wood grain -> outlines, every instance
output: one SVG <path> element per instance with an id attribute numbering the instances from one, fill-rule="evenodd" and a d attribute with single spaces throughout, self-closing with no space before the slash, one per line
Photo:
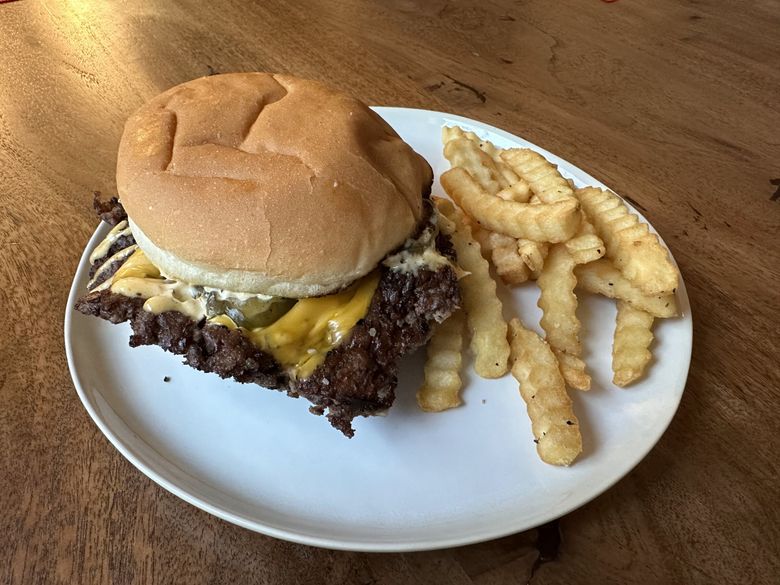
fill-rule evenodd
<path id="1" fill-rule="evenodd" d="M 79 256 L 96 223 L 89 206 L 91 190 L 112 191 L 116 147 L 126 115 L 161 89 L 211 71 L 271 70 L 326 80 L 373 104 L 412 106 L 454 112 L 506 128 L 566 158 L 632 198 L 669 242 L 685 276 L 694 311 L 695 339 L 691 373 L 680 410 L 662 441 L 632 473 L 600 498 L 560 521 L 564 540 L 557 560 L 537 568 L 533 583 L 774 583 L 780 573 L 778 450 L 780 259 L 778 252 L 780 201 L 772 199 L 780 172 L 780 2 L 774 0 L 613 2 L 590 0 L 459 1 L 267 0 L 261 3 L 150 0 L 142 3 L 74 1 L 0 3 L 0 331 L 0 583 L 37 583 L 527 583 L 536 555 L 534 531 L 479 545 L 438 552 L 397 555 L 371 555 L 325 551 L 273 540 L 222 522 L 168 494 L 138 472 L 103 438 L 79 403 L 68 374 L 62 338 L 64 303 Z"/>

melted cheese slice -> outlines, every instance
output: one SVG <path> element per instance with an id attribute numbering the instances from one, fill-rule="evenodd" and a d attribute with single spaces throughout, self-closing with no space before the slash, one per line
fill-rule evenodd
<path id="1" fill-rule="evenodd" d="M 118 268 L 113 277 L 113 283 L 126 278 L 130 277 L 147 278 L 152 278 L 159 279 L 161 275 L 159 270 L 155 265 L 150 262 L 142 250 L 138 249 Z"/>
<path id="2" fill-rule="evenodd" d="M 306 379 L 321 364 L 328 352 L 343 340 L 351 330 L 366 314 L 379 281 L 379 272 L 375 271 L 340 293 L 321 297 L 302 299 L 280 318 L 268 326 L 242 330 L 257 347 L 272 354 L 279 363 L 296 379 Z M 183 313 L 197 322 L 205 316 L 205 302 L 196 289 L 188 284 L 163 278 L 156 266 L 150 262 L 141 250 L 137 248 L 112 277 L 111 292 L 131 297 L 146 298 L 143 309 L 156 314 L 173 310 Z M 208 321 L 236 330 L 237 324 L 227 315 L 218 315 Z"/>
<path id="3" fill-rule="evenodd" d="M 272 354 L 283 366 L 287 367 L 295 378 L 305 379 L 320 365 L 329 351 L 344 339 L 349 332 L 367 312 L 379 280 L 379 273 L 375 271 L 340 293 L 322 297 L 303 299 L 299 301 L 283 316 L 271 325 L 250 331 L 249 336 L 256 345 Z"/>

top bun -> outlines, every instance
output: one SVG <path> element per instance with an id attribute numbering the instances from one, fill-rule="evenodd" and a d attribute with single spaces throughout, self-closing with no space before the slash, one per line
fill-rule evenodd
<path id="1" fill-rule="evenodd" d="M 422 216 L 422 199 L 430 190 L 432 175 L 429 165 L 402 140 L 389 125 L 363 103 L 319 83 L 290 76 L 261 73 L 235 73 L 200 78 L 169 89 L 140 108 L 127 121 L 118 152 L 117 187 L 138 245 L 165 275 L 194 284 L 241 292 L 300 298 L 326 294 L 342 288 L 375 268 L 381 260 L 414 232 Z"/>

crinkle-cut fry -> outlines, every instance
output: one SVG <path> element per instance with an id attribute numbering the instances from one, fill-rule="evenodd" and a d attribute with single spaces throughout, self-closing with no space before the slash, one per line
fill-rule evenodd
<path id="1" fill-rule="evenodd" d="M 571 464 L 582 450 L 582 441 L 578 420 L 573 411 L 572 402 L 568 394 L 556 359 L 549 345 L 535 333 L 525 328 L 517 318 L 510 321 L 512 358 L 512 374 L 519 383 L 521 395 L 526 404 L 533 434 L 539 456 L 545 463 L 567 466 Z"/>
<path id="2" fill-rule="evenodd" d="M 517 240 L 508 236 L 489 231 L 472 224 L 471 228 L 472 234 L 479 243 L 484 256 L 492 263 L 497 273 L 507 285 L 519 284 L 528 280 L 530 271 L 519 254 L 517 248 Z"/>
<path id="3" fill-rule="evenodd" d="M 625 387 L 641 377 L 652 358 L 649 348 L 653 340 L 652 328 L 654 319 L 652 315 L 633 306 L 623 301 L 617 301 L 617 309 L 616 326 L 614 335 L 612 355 L 613 383 L 621 387 Z"/>
<path id="4" fill-rule="evenodd" d="M 441 324 L 437 326 L 426 348 L 427 358 L 424 369 L 424 382 L 416 394 L 416 398 L 419 406 L 422 410 L 430 412 L 438 412 L 459 406 L 462 402 L 460 396 L 462 381 L 460 374 L 462 358 L 463 331 L 465 323 L 465 314 L 459 309 Z"/>
<path id="5" fill-rule="evenodd" d="M 529 280 L 530 271 L 517 252 L 516 242 L 509 246 L 504 246 L 492 249 L 491 257 L 497 273 L 504 283 L 511 285 L 520 284 Z"/>
<path id="6" fill-rule="evenodd" d="M 580 323 L 576 315 L 578 302 L 575 294 L 576 280 L 574 273 L 576 262 L 564 244 L 556 244 L 551 248 L 537 282 L 540 290 L 538 305 L 543 311 L 540 323 L 546 334 L 546 339 L 560 360 L 562 373 L 568 385 L 579 390 L 590 390 L 591 380 L 586 370 L 585 364 L 580 358 L 582 349 L 579 337 Z M 564 353 L 573 358 L 569 360 Z"/>
<path id="7" fill-rule="evenodd" d="M 440 223 L 442 230 L 450 236 L 457 255 L 459 265 L 467 274 L 459 280 L 463 304 L 467 317 L 467 323 L 472 335 L 470 346 L 475 357 L 475 370 L 478 375 L 487 378 L 497 378 L 503 376 L 508 370 L 509 346 L 507 339 L 507 325 L 503 317 L 502 304 L 496 293 L 496 283 L 490 275 L 488 262 L 483 258 L 479 244 L 473 237 L 462 213 L 454 207 L 450 201 L 436 198 L 435 202 L 439 211 L 446 220 Z"/>
<path id="8" fill-rule="evenodd" d="M 587 365 L 580 357 L 563 351 L 553 350 L 555 355 L 558 360 L 561 372 L 567 385 L 572 388 L 584 391 L 590 390 L 592 381 L 590 376 L 587 371 Z"/>
<path id="9" fill-rule="evenodd" d="M 521 178 L 505 163 L 501 157 L 503 150 L 497 147 L 491 142 L 481 138 L 473 132 L 465 131 L 457 126 L 452 127 L 443 127 L 442 132 L 442 139 L 444 144 L 457 138 L 466 138 L 474 143 L 493 160 L 497 171 L 503 176 L 509 186 L 495 194 L 504 199 L 523 203 L 527 202 L 531 194 L 530 186 Z"/>
<path id="10" fill-rule="evenodd" d="M 479 138 L 473 132 L 465 131 L 460 126 L 454 125 L 456 126 L 443 126 L 441 138 L 444 145 L 453 140 L 459 138 L 464 138 L 471 139 L 471 136 L 475 137 L 478 141 Z"/>
<path id="11" fill-rule="evenodd" d="M 648 295 L 631 282 L 605 257 L 599 260 L 574 268 L 579 288 L 589 292 L 624 301 L 639 309 L 649 313 L 658 318 L 667 318 L 676 316 L 678 312 L 675 296 L 671 294 L 655 295 Z"/>
<path id="12" fill-rule="evenodd" d="M 444 147 L 444 155 L 453 167 L 460 167 L 469 173 L 479 186 L 481 190 L 490 195 L 495 195 L 504 189 L 508 188 L 509 184 L 496 167 L 494 161 L 473 142 L 465 138 L 456 138 L 446 143 Z"/>
<path id="13" fill-rule="evenodd" d="M 577 231 L 581 218 L 577 199 L 571 199 L 550 204 L 535 205 L 506 201 L 498 197 L 485 193 L 467 171 L 456 166 L 444 173 L 440 179 L 445 190 L 467 214 L 479 222 L 481 226 L 492 231 L 515 237 L 544 242 L 561 242 L 570 239 Z"/>
<path id="14" fill-rule="evenodd" d="M 598 236 L 591 234 L 587 234 L 578 236 L 564 243 L 564 245 L 576 264 L 585 264 L 596 260 L 604 256 L 605 252 L 605 246 L 602 240 Z"/>
<path id="15" fill-rule="evenodd" d="M 501 153 L 501 157 L 513 171 L 530 185 L 532 191 L 544 204 L 574 198 L 574 193 L 568 182 L 559 172 L 556 165 L 552 164 L 540 154 L 530 149 L 515 148 L 505 150 Z"/>
<path id="16" fill-rule="evenodd" d="M 496 233 L 480 228 L 474 221 L 469 221 L 469 226 L 475 240 L 479 243 L 481 252 L 484 258 L 489 261 L 492 261 L 493 240 L 491 236 Z"/>
<path id="17" fill-rule="evenodd" d="M 479 145 L 480 149 L 485 152 L 495 160 L 498 159 L 502 150 L 497 147 L 490 141 L 483 139 L 473 132 L 469 131 L 464 131 L 460 126 L 442 127 L 442 140 L 445 144 L 451 140 L 458 138 L 465 138 Z"/>
<path id="18" fill-rule="evenodd" d="M 593 224 L 598 234 L 606 243 L 606 254 L 626 277 L 647 294 L 657 294 L 674 292 L 678 285 L 678 273 L 670 258 L 668 251 L 660 242 L 657 235 L 650 233 L 647 224 L 641 223 L 636 215 L 631 213 L 619 197 L 613 193 L 596 188 L 577 189 L 576 193 L 588 217 Z"/>
<path id="19" fill-rule="evenodd" d="M 542 270 L 545 259 L 549 251 L 549 244 L 520 238 L 517 242 L 518 251 L 524 262 L 530 270 L 538 272 Z"/>
<path id="20" fill-rule="evenodd" d="M 446 145 L 450 141 L 461 138 L 467 139 L 478 145 L 479 148 L 487 154 L 495 161 L 500 161 L 500 155 L 503 150 L 497 147 L 491 142 L 480 137 L 473 132 L 464 130 L 460 127 L 456 125 L 450 127 L 446 126 L 442 127 L 442 143 Z M 514 180 L 518 179 L 517 174 L 511 173 Z"/>

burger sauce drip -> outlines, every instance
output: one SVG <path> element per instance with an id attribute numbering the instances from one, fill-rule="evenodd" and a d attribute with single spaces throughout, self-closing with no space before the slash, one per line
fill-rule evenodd
<path id="1" fill-rule="evenodd" d="M 121 237 L 129 235 L 132 233 L 129 227 L 127 220 L 123 220 L 115 225 L 109 232 L 105 238 L 97 245 L 90 255 L 89 260 L 91 265 L 99 259 L 103 258 L 107 255 L 112 244 Z"/>

